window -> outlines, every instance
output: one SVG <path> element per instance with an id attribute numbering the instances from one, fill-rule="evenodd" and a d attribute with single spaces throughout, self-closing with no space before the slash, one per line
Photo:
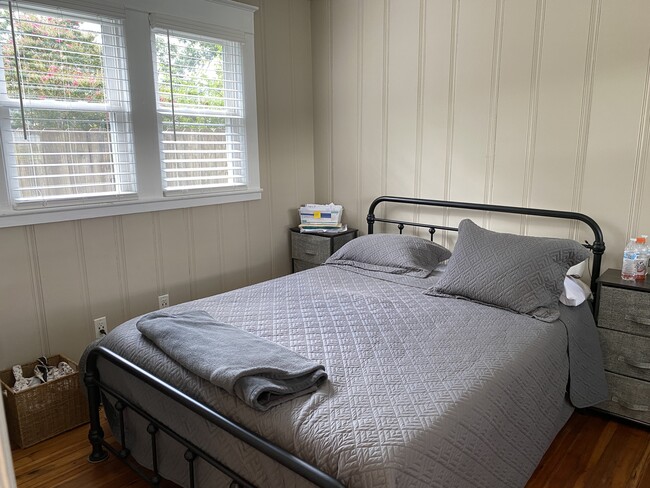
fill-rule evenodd
<path id="1" fill-rule="evenodd" d="M 241 47 L 239 42 L 192 37 L 187 34 L 156 29 L 154 33 L 157 68 L 156 72 L 157 106 L 164 188 L 166 194 L 173 192 L 197 192 L 242 186 L 246 184 L 246 135 L 244 117 Z"/>
<path id="2" fill-rule="evenodd" d="M 0 227 L 253 200 L 260 199 L 254 67 L 253 18 L 254 7 L 234 2 L 192 0 L 181 5 L 174 1 L 124 0 L 0 0 L 0 141 Z"/>
<path id="3" fill-rule="evenodd" d="M 0 69 L 0 117 L 7 182 L 13 207 L 69 204 L 73 201 L 116 198 L 135 195 L 136 189 L 126 57 L 122 27 L 120 20 L 61 13 L 3 3 L 0 11 L 2 62 Z"/>

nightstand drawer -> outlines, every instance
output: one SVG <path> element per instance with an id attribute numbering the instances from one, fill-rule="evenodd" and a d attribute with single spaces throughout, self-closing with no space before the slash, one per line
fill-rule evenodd
<path id="1" fill-rule="evenodd" d="M 331 255 L 331 238 L 301 233 L 297 233 L 291 232 L 291 240 L 292 258 L 317 264 L 321 264 Z"/>
<path id="2" fill-rule="evenodd" d="M 307 262 L 302 260 L 294 259 L 293 262 L 293 271 L 296 272 L 302 271 L 313 268 L 319 266 L 319 264 Z"/>
<path id="3" fill-rule="evenodd" d="M 643 337 L 602 328 L 599 331 L 604 363 L 606 370 L 643 380 L 650 381 L 650 338 Z"/>
<path id="4" fill-rule="evenodd" d="M 610 329 L 618 330 L 644 336 L 650 337 L 650 293 L 647 293 L 624 289 L 606 286 L 602 286 L 600 300 L 598 320 L 598 326 Z"/>
<path id="5" fill-rule="evenodd" d="M 335 233 L 301 233 L 299 228 L 290 228 L 291 240 L 291 254 L 293 266 L 293 271 L 300 271 L 315 267 L 325 262 L 331 254 L 335 252 L 348 242 L 357 236 L 357 229 L 348 229 L 344 231 Z"/>
<path id="6" fill-rule="evenodd" d="M 648 424 L 650 424 L 650 383 L 608 372 L 606 373 L 609 390 L 609 400 L 597 405 L 598 408 Z"/>

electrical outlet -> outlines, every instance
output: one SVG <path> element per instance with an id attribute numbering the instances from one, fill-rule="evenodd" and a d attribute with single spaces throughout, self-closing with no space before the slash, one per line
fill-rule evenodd
<path id="1" fill-rule="evenodd" d="M 94 323 L 96 338 L 100 338 L 106 335 L 107 333 L 107 322 L 106 317 L 102 317 L 94 319 Z"/>
<path id="2" fill-rule="evenodd" d="M 158 297 L 159 309 L 161 309 L 169 307 L 169 294 L 163 294 L 165 295 L 161 295 Z"/>

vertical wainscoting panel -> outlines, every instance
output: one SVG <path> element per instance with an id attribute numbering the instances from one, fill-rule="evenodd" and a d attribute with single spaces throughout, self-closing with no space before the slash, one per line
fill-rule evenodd
<path id="1" fill-rule="evenodd" d="M 595 71 L 597 47 L 601 21 L 601 8 L 602 0 L 591 0 L 590 14 L 586 56 L 582 94 L 578 136 L 575 160 L 574 185 L 573 185 L 571 210 L 580 210 L 582 206 L 582 200 L 584 188 L 584 180 L 587 163 L 586 157 L 590 126 L 591 112 L 593 101 L 593 88 Z M 571 222 L 570 229 L 570 236 L 581 241 L 585 238 L 588 238 L 586 226 Z"/>
<path id="2" fill-rule="evenodd" d="M 591 0 L 583 0 L 567 3 L 547 2 L 544 18 L 544 30 L 539 87 L 539 99 L 530 195 L 526 204 L 535 207 L 547 207 L 561 209 L 571 209 L 573 197 L 577 144 L 580 126 L 585 67 L 587 51 Z M 570 223 L 552 221 L 545 219 L 530 219 L 529 231 L 534 234 L 568 236 Z"/>
<path id="3" fill-rule="evenodd" d="M 491 84 L 495 54 L 494 49 L 496 2 L 459 2 L 457 33 L 457 41 L 454 83 L 453 145 L 451 149 L 451 159 L 449 189 L 449 198 L 453 200 L 470 201 L 485 201 L 485 188 L 489 143 Z M 482 223 L 483 215 L 459 211 L 449 211 L 450 219 L 454 225 L 460 218 L 469 217 L 474 218 L 478 223 Z"/>
<path id="4" fill-rule="evenodd" d="M 315 198 L 320 202 L 332 200 L 332 127 L 333 123 L 332 104 L 332 61 L 331 0 L 311 1 L 312 62 L 314 129 L 314 164 Z M 376 4 L 376 0 L 369 0 Z"/>
<path id="5" fill-rule="evenodd" d="M 86 280 L 90 305 L 90 316 L 85 324 L 90 331 L 91 336 L 95 335 L 93 319 L 105 316 L 107 320 L 108 331 L 130 317 L 123 308 L 120 260 L 119 242 L 116 238 L 114 222 L 117 217 L 106 217 L 108 218 L 87 219 L 80 222 L 83 239 Z"/>
<path id="6" fill-rule="evenodd" d="M 186 210 L 170 210 L 157 213 L 159 219 L 159 223 L 157 239 L 159 243 L 160 253 L 157 267 L 162 270 L 163 281 L 160 294 L 169 294 L 170 305 L 185 302 L 191 299 L 190 260 L 191 250 L 189 246 L 189 233 Z"/>
<path id="7" fill-rule="evenodd" d="M 422 47 L 421 60 L 421 99 L 419 109 L 421 113 L 421 125 L 419 129 L 421 140 L 420 168 L 417 192 L 423 198 L 442 199 L 445 192 L 447 179 L 446 170 L 448 132 L 452 126 L 450 119 L 452 100 L 450 93 L 453 84 L 452 67 L 452 58 L 455 62 L 456 45 L 452 33 L 455 29 L 454 3 L 444 0 L 423 2 L 425 9 L 420 41 Z M 420 209 L 418 218 L 422 220 L 436 221 L 435 215 L 440 215 L 440 210 Z M 435 240 L 441 243 L 441 236 L 437 235 Z"/>
<path id="8" fill-rule="evenodd" d="M 272 276 L 272 263 L 273 251 L 270 244 L 271 240 L 271 232 L 283 235 L 289 232 L 284 228 L 276 229 L 272 229 L 269 209 L 266 200 L 246 203 L 247 219 L 246 234 L 245 238 L 249 248 L 247 261 L 248 273 L 248 278 L 251 283 L 256 283 L 270 279 Z M 305 198 L 305 201 L 313 199 L 313 191 L 309 197 Z M 280 256 L 281 261 L 284 258 Z"/>
<path id="9" fill-rule="evenodd" d="M 499 106 L 502 52 L 503 48 L 504 22 L 504 17 L 505 0 L 497 0 L 496 2 L 493 38 L 490 89 L 490 99 L 488 121 L 487 152 L 486 171 L 484 193 L 484 202 L 493 203 L 493 195 L 494 177 L 496 160 L 497 117 Z M 487 214 L 482 218 L 484 225 L 489 226 L 490 222 L 490 215 Z"/>
<path id="10" fill-rule="evenodd" d="M 518 206 L 524 204 L 524 194 L 523 190 L 526 179 L 527 150 L 533 144 L 529 139 L 529 128 L 537 116 L 537 107 L 536 98 L 539 84 L 536 54 L 538 50 L 537 44 L 542 42 L 542 22 L 536 2 L 506 2 L 503 7 L 503 31 L 499 83 L 499 91 L 496 121 L 494 168 L 491 190 L 491 202 L 500 204 Z M 490 218 L 491 227 L 496 230 L 517 233 L 520 229 L 520 219 L 495 215 Z"/>
<path id="11" fill-rule="evenodd" d="M 209 296 L 222 292 L 224 288 L 222 268 L 222 246 L 223 248 L 222 237 L 225 233 L 220 231 L 218 220 L 218 207 L 214 206 L 192 208 L 190 213 L 194 260 L 192 264 L 193 268 L 191 273 L 194 278 L 193 287 L 193 299 Z"/>
<path id="12" fill-rule="evenodd" d="M 467 3 L 460 2 L 458 30 L 458 44 L 457 48 L 454 127 L 454 143 L 453 147 L 450 198 L 458 200 L 483 200 L 486 160 L 489 113 L 490 85 L 492 67 L 495 8 L 495 2 Z"/>
<path id="13" fill-rule="evenodd" d="M 650 150 L 650 58 L 649 58 L 647 67 L 643 99 L 641 120 L 637 144 L 635 160 L 636 165 L 635 172 L 636 187 L 633 196 L 635 203 L 631 221 L 631 228 L 636 229 L 638 234 L 646 234 L 650 233 L 647 229 L 650 229 L 650 208 L 648 208 L 648 193 L 650 190 L 650 178 L 648 166 L 648 154 Z"/>
<path id="14" fill-rule="evenodd" d="M 258 127 L 258 139 L 260 166 L 260 181 L 264 192 L 262 200 L 250 202 L 246 204 L 248 215 L 248 232 L 247 237 L 250 247 L 248 268 L 250 281 L 259 282 L 271 278 L 273 266 L 273 253 L 270 244 L 274 232 L 282 232 L 282 229 L 276 230 L 272 224 L 273 209 L 269 202 L 269 197 L 271 190 L 271 166 L 269 162 L 269 129 L 268 104 L 269 94 L 266 78 L 265 61 L 267 57 L 267 48 L 265 42 L 255 42 Z M 254 26 L 256 38 L 264 40 L 267 27 L 264 17 L 265 11 L 260 0 L 249 2 L 260 9 L 254 19 Z M 220 271 L 206 281 L 217 281 L 214 277 L 219 276 L 219 284 L 214 282 L 212 286 L 219 286 L 218 290 L 223 290 L 223 282 Z M 211 293 L 202 292 L 201 296 L 207 296 Z M 313 153 L 311 157 L 313 172 Z M 311 186 L 313 191 L 313 181 Z"/>
<path id="15" fill-rule="evenodd" d="M 268 151 L 269 159 L 275 163 L 271 168 L 270 179 L 271 189 L 270 200 L 273 210 L 271 222 L 274 229 L 272 237 L 273 261 L 273 276 L 290 273 L 288 226 L 297 223 L 297 209 L 302 202 L 297 201 L 296 188 L 298 183 L 297 174 L 300 163 L 295 156 L 296 134 L 293 128 L 294 100 L 291 90 L 292 78 L 292 63 L 296 62 L 289 25 L 291 0 L 278 0 L 263 3 L 263 13 L 265 26 L 275 26 L 275 28 L 264 28 L 264 38 L 259 41 L 265 43 L 267 56 L 265 64 L 267 89 L 270 95 L 267 101 L 268 136 L 269 146 Z"/>
<path id="16" fill-rule="evenodd" d="M 128 289 L 129 293 L 128 299 L 130 315 L 135 316 L 154 310 L 158 308 L 157 296 L 165 289 L 165 284 L 161 280 L 158 269 L 159 259 L 158 243 L 154 226 L 154 213 L 144 213 L 121 217 L 124 242 Z"/>
<path id="17" fill-rule="evenodd" d="M 452 25 L 452 2 L 443 1 L 424 2 L 424 20 L 420 40 L 422 52 L 420 57 L 422 78 L 419 82 L 421 93 L 421 126 L 419 130 L 421 139 L 420 172 L 420 180 L 417 184 L 420 196 L 426 198 L 438 198 L 444 190 L 444 167 L 446 152 L 446 137 L 448 122 L 451 35 Z"/>
<path id="18" fill-rule="evenodd" d="M 249 244 L 246 239 L 247 234 L 244 222 L 245 213 L 243 205 L 233 204 L 221 205 L 219 209 L 220 216 L 219 223 L 220 232 L 224 232 L 223 246 L 221 250 L 223 257 L 223 264 L 222 271 L 225 290 L 230 290 L 244 286 L 249 283 L 247 273 L 247 257 Z M 288 238 L 285 234 L 282 237 Z M 288 252 L 285 248 L 284 252 Z"/>
<path id="19" fill-rule="evenodd" d="M 313 118 L 313 106 L 311 53 L 310 6 L 311 2 L 303 0 L 291 0 L 288 28 L 290 33 L 291 49 L 291 67 L 292 125 L 294 133 L 293 141 L 294 145 L 293 150 L 294 167 L 296 174 L 296 186 L 295 190 L 296 200 L 299 204 L 311 202 L 314 198 L 314 182 L 313 139 L 314 135 Z"/>
<path id="20" fill-rule="evenodd" d="M 388 12 L 388 28 L 391 35 L 388 39 L 387 105 L 386 176 L 386 193 L 393 195 L 415 194 L 416 150 L 419 94 L 418 89 L 419 85 L 418 72 L 421 45 L 420 20 L 421 4 L 419 0 L 398 1 L 390 0 Z M 390 215 L 395 218 L 413 218 L 412 210 L 400 207 L 392 211 Z"/>
<path id="21" fill-rule="evenodd" d="M 385 6 L 383 1 L 365 0 L 361 3 L 359 17 L 359 44 L 357 75 L 361 77 L 355 81 L 360 88 L 359 99 L 359 118 L 357 122 L 357 128 L 359 132 L 359 169 L 357 185 L 357 200 L 360 209 L 357 221 L 352 223 L 344 213 L 346 222 L 353 224 L 364 233 L 366 228 L 366 212 L 372 200 L 382 193 L 381 163 L 384 157 L 383 124 L 384 99 L 386 94 L 384 83 L 384 20 Z M 354 200 L 347 198 L 342 202 L 346 205 Z M 316 134 L 315 145 L 318 139 Z"/>
<path id="22" fill-rule="evenodd" d="M 93 337 L 89 323 L 90 314 L 86 307 L 87 302 L 84 289 L 83 264 L 80 260 L 80 247 L 74 222 L 43 224 L 35 226 L 35 237 L 38 253 L 40 275 L 50 354 L 63 354 L 73 359 L 78 358 L 83 348 Z"/>
<path id="23" fill-rule="evenodd" d="M 359 133 L 358 129 L 359 115 L 359 71 L 361 67 L 358 62 L 360 32 L 358 30 L 361 3 L 342 0 L 332 0 L 331 5 L 332 28 L 332 109 L 337 115 L 337 123 L 332 126 L 332 158 L 334 162 L 332 199 L 337 203 L 344 202 L 344 215 L 347 222 L 358 221 L 359 210 L 356 197 L 357 193 Z"/>
<path id="24" fill-rule="evenodd" d="M 0 298 L 1 322 L 0 331 L 2 335 L 0 342 L 0 356 L 3 368 L 23 362 L 25 358 L 37 357 L 46 353 L 41 337 L 41 329 L 46 325 L 38 313 L 42 308 L 40 291 L 36 289 L 32 276 L 34 272 L 38 273 L 38 269 L 32 269 L 39 264 L 31 262 L 31 249 L 28 233 L 32 231 L 32 227 L 17 228 L 3 229 L 0 233 L 0 268 L 3 277 L 11 277 L 11 279 L 0 279 Z"/>
<path id="25" fill-rule="evenodd" d="M 642 1 L 626 2 L 627 8 L 621 8 L 617 2 L 603 1 L 596 57 L 589 139 L 587 151 L 587 166 L 583 194 L 583 210 L 594 215 L 602 225 L 608 249 L 605 255 L 605 267 L 621 267 L 622 253 L 627 237 L 650 230 L 650 199 L 641 192 L 634 192 L 635 185 L 639 185 L 647 192 L 649 188 L 637 179 L 642 165 L 645 170 L 648 164 L 644 151 L 640 150 L 647 133 L 647 120 L 643 115 L 644 100 L 648 89 L 648 56 L 650 44 L 650 32 L 647 27 L 647 20 L 650 16 L 650 3 Z M 635 223 L 633 216 L 637 211 L 640 218 Z"/>

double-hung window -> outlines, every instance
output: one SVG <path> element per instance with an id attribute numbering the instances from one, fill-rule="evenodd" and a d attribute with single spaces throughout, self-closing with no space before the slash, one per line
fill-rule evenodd
<path id="1" fill-rule="evenodd" d="M 0 117 L 6 184 L 11 205 L 17 209 L 103 201 L 135 196 L 137 191 L 134 160 L 126 53 L 121 20 L 32 6 L 11 2 L 2 2 L 0 8 L 2 62 L 0 68 Z"/>
<path id="2" fill-rule="evenodd" d="M 0 0 L 0 227 L 255 200 L 261 198 L 258 155 L 253 28 L 254 7 L 229 0 L 39 0 Z"/>
<path id="3" fill-rule="evenodd" d="M 154 29 L 154 47 L 156 55 L 156 74 L 157 108 L 164 190 L 166 194 L 213 191 L 240 187 L 246 185 L 246 133 L 243 88 L 241 42 L 213 39 L 162 29 Z"/>

